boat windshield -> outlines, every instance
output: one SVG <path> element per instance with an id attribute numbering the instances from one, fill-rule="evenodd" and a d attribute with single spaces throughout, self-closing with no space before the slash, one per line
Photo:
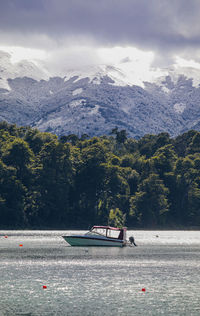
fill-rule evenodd
<path id="1" fill-rule="evenodd" d="M 108 229 L 102 228 L 93 228 L 90 232 L 89 230 L 89 234 L 99 235 L 106 236 L 106 230 Z"/>
<path id="2" fill-rule="evenodd" d="M 119 238 L 120 232 L 121 231 L 113 230 L 108 229 L 107 232 L 107 236 L 111 238 Z"/>

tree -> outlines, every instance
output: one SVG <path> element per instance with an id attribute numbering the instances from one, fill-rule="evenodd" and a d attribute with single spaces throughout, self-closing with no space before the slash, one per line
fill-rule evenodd
<path id="1" fill-rule="evenodd" d="M 3 160 L 8 166 L 12 166 L 16 169 L 17 173 L 16 175 L 19 180 L 26 186 L 28 186 L 30 182 L 31 178 L 31 171 L 29 167 L 33 160 L 34 156 L 34 155 L 27 142 L 26 143 L 23 139 L 17 138 L 15 138 L 12 142 L 8 143 L 8 144 L 2 156 Z"/>
<path id="2" fill-rule="evenodd" d="M 138 224 L 144 226 L 154 226 L 161 225 L 165 224 L 165 215 L 169 208 L 168 199 L 167 201 L 168 189 L 164 185 L 162 181 L 157 174 L 150 174 L 148 178 L 143 181 L 139 186 L 138 191 L 130 200 L 130 214 L 133 219 L 133 223 Z"/>
<path id="3" fill-rule="evenodd" d="M 172 171 L 175 163 L 177 159 L 177 156 L 174 150 L 174 148 L 171 144 L 160 148 L 156 151 L 154 155 L 151 159 L 155 168 L 160 175 L 162 178 L 164 174 L 164 173 Z"/>
<path id="4" fill-rule="evenodd" d="M 27 210 L 29 221 L 32 223 L 44 226 L 56 227 L 61 226 L 67 226 L 69 219 L 69 211 L 70 207 L 69 198 L 69 194 L 72 183 L 72 167 L 70 159 L 70 150 L 68 144 L 63 144 L 55 140 L 53 140 L 43 146 L 42 150 L 40 151 L 38 164 L 35 169 L 35 173 L 36 181 L 32 191 L 33 203 Z M 35 208 L 35 203 L 37 200 L 37 208 Z"/>
<path id="5" fill-rule="evenodd" d="M 71 134 L 66 136 L 62 136 L 61 135 L 60 140 L 62 143 L 69 142 L 74 146 L 76 145 L 79 140 L 79 137 L 78 136 L 74 134 Z"/>
<path id="6" fill-rule="evenodd" d="M 188 155 L 189 153 L 192 154 L 198 152 L 199 154 L 200 150 L 200 133 L 198 132 L 196 132 L 192 138 L 191 142 L 188 147 L 187 150 Z"/>
<path id="7" fill-rule="evenodd" d="M 121 228 L 124 227 L 125 223 L 125 217 L 126 217 L 119 208 L 114 208 L 116 209 L 111 209 L 109 213 L 108 224 L 108 225 Z"/>
<path id="8" fill-rule="evenodd" d="M 23 170 L 24 168 L 24 166 L 26 166 L 30 163 L 33 156 L 33 153 L 27 143 L 23 140 L 19 138 L 16 138 L 12 143 L 8 144 L 8 145 L 4 153 L 3 158 L 4 162 L 8 165 L 14 166 L 17 170 Z"/>
<path id="9" fill-rule="evenodd" d="M 110 210 L 119 208 L 125 214 L 129 214 L 129 199 L 130 189 L 127 180 L 128 175 L 130 172 L 130 168 L 122 168 L 116 165 L 114 166 L 109 163 L 104 163 L 106 164 L 102 164 L 103 169 L 102 170 L 102 188 L 101 193 L 99 196 L 99 200 L 100 202 L 98 208 L 98 214 L 102 221 L 107 222 L 109 215 Z"/>
<path id="10" fill-rule="evenodd" d="M 25 223 L 24 205 L 24 201 L 26 192 L 26 188 L 22 185 L 21 181 L 18 180 L 16 176 L 16 169 L 12 167 L 7 167 L 0 159 L 0 212 L 1 224 L 0 222 L 1 227 L 8 227 L 12 228 L 19 227 L 23 227 Z"/>
<path id="11" fill-rule="evenodd" d="M 43 145 L 57 139 L 57 136 L 50 133 L 42 132 L 36 129 L 32 129 L 30 128 L 26 131 L 24 139 L 29 145 L 32 151 L 37 155 L 40 151 L 42 149 Z"/>
<path id="12" fill-rule="evenodd" d="M 134 195 L 137 190 L 140 178 L 140 177 L 137 171 L 135 170 L 133 170 L 129 172 L 127 179 L 127 181 L 129 185 L 130 191 L 130 195 Z"/>
<path id="13" fill-rule="evenodd" d="M 80 227 L 84 227 L 90 225 L 94 225 L 97 220 L 98 222 L 98 208 L 100 197 L 102 190 L 104 174 L 103 170 L 102 165 L 106 160 L 106 148 L 102 142 L 98 141 L 96 143 L 96 139 L 92 139 L 88 141 L 85 141 L 84 146 L 85 146 L 80 152 L 80 161 L 78 165 L 76 170 L 74 190 L 73 194 L 74 206 L 75 211 L 73 214 L 72 222 L 79 222 Z"/>
<path id="14" fill-rule="evenodd" d="M 183 158 L 179 158 L 176 163 L 174 172 L 176 179 L 176 186 L 175 193 L 173 200 L 173 217 L 175 221 L 182 225 L 189 225 L 191 212 L 191 206 L 193 197 L 198 195 L 191 193 L 194 191 L 198 192 L 196 186 L 196 182 L 199 176 L 199 170 L 194 169 L 194 161 L 188 157 Z M 194 211 L 194 203 L 193 205 L 193 213 Z"/>
<path id="15" fill-rule="evenodd" d="M 183 134 L 176 137 L 173 141 L 174 148 L 176 149 L 176 153 L 177 153 L 179 157 L 184 157 L 190 150 L 189 148 L 191 145 L 192 140 L 195 135 L 196 135 L 197 131 L 191 130 Z"/>
<path id="16" fill-rule="evenodd" d="M 198 178 L 198 183 L 194 182 L 188 191 L 188 224 L 192 226 L 200 226 L 200 188 L 199 184 L 200 178 Z"/>
<path id="17" fill-rule="evenodd" d="M 117 127 L 113 129 L 112 128 L 111 134 L 112 134 L 116 135 L 116 140 L 118 144 L 124 144 L 127 139 L 127 134 L 126 130 L 124 130 L 118 131 L 118 127 Z"/>

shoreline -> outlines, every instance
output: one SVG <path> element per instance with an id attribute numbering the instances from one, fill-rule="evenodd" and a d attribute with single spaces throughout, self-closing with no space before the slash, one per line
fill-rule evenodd
<path id="1" fill-rule="evenodd" d="M 3 227 L 1 228 L 0 226 L 0 231 L 66 231 L 87 231 L 91 228 L 78 228 L 72 227 L 74 228 L 66 227 L 58 228 L 54 227 L 50 228 L 44 227 L 32 228 L 34 227 L 22 228 L 14 228 L 8 227 L 10 228 Z M 192 226 L 188 227 L 167 227 L 165 228 L 161 227 L 145 228 L 139 227 L 141 228 L 135 227 L 127 227 L 127 231 L 200 231 L 200 226 Z"/>

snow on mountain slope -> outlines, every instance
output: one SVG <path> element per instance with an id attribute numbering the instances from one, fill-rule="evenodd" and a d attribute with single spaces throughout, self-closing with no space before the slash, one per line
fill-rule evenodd
<path id="1" fill-rule="evenodd" d="M 88 78 L 89 82 L 95 84 L 99 84 L 107 82 L 107 83 L 116 85 L 121 86 L 131 85 L 131 84 L 126 75 L 119 69 L 113 66 L 103 65 L 99 65 L 97 66 L 87 66 L 82 67 L 78 70 L 69 70 L 66 75 L 65 77 L 65 81 L 67 81 L 71 78 L 74 78 L 74 82 L 81 79 Z"/>
<path id="2" fill-rule="evenodd" d="M 49 77 L 47 73 L 43 70 L 39 69 L 33 62 L 31 62 L 24 60 L 21 61 L 16 63 L 12 63 L 11 60 L 11 56 L 8 52 L 0 51 L 0 89 L 3 89 L 10 90 L 9 83 L 8 85 L 7 79 L 11 78 L 22 77 L 26 76 L 37 80 L 43 79 L 47 79 Z"/>
<path id="3" fill-rule="evenodd" d="M 155 134 L 163 131 L 168 132 L 173 136 L 192 128 L 200 129 L 200 89 L 198 85 L 194 86 L 193 81 L 185 76 L 172 74 L 161 78 L 153 83 L 145 82 L 143 87 L 128 84 L 126 76 L 118 69 L 107 66 L 93 67 L 67 73 L 64 78 L 56 77 L 51 78 L 34 64 L 27 62 L 12 64 L 9 55 L 5 53 L 0 53 L 0 119 L 20 125 L 30 125 L 38 128 L 43 131 L 50 131 L 59 135 L 74 133 L 80 135 L 84 133 L 91 135 L 97 135 L 108 134 L 116 125 L 120 129 L 126 129 L 130 136 L 139 137 L 148 133 Z"/>

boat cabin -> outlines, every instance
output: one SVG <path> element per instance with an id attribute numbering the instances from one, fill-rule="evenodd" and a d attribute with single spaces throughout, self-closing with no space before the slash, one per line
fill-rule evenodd
<path id="1" fill-rule="evenodd" d="M 112 238 L 126 241 L 126 228 L 118 228 L 107 226 L 93 226 L 91 230 L 90 229 L 90 234 L 92 234 L 101 235 L 108 238 Z"/>

